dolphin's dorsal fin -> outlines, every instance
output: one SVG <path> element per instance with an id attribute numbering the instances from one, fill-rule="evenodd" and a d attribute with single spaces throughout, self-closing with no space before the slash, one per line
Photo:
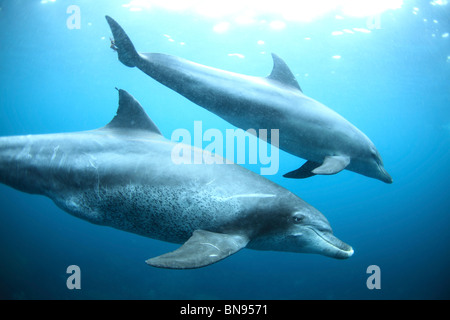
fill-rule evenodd
<path id="1" fill-rule="evenodd" d="M 292 87 L 301 91 L 302 93 L 302 91 L 295 77 L 285 62 L 279 57 L 276 54 L 272 53 L 273 63 L 274 61 L 273 69 L 271 73 L 267 78 L 270 79 L 275 80 L 287 86 Z"/>
<path id="2" fill-rule="evenodd" d="M 112 121 L 102 129 L 119 129 L 140 130 L 149 131 L 157 134 L 162 135 L 158 128 L 148 116 L 138 101 L 131 95 L 125 90 L 116 88 L 119 93 L 119 105 L 116 116 L 112 120 Z"/>

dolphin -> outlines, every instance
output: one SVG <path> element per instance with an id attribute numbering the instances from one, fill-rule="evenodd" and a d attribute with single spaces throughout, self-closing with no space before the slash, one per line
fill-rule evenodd
<path id="1" fill-rule="evenodd" d="M 206 266 L 225 258 L 245 247 L 250 249 L 315 253 L 339 259 L 349 258 L 353 253 L 353 249 L 333 235 L 329 222 L 319 211 L 289 191 L 263 177 L 236 164 L 176 164 L 172 159 L 174 147 L 179 145 L 165 138 L 140 105 L 129 93 L 120 88 L 117 114 L 110 123 L 100 129 L 71 133 L 0 137 L 0 182 L 23 192 L 47 196 L 59 207 L 72 215 L 98 225 L 107 226 L 151 238 L 183 245 L 179 249 L 145 261 L 151 266 L 164 268 L 187 269 Z M 201 149 L 184 145 L 185 152 L 212 155 Z"/>
<path id="2" fill-rule="evenodd" d="M 343 117 L 329 108 L 304 94 L 291 71 L 284 61 L 276 55 L 272 54 L 274 65 L 271 74 L 267 77 L 254 77 L 221 70 L 195 63 L 178 57 L 157 53 L 138 53 L 130 39 L 120 25 L 110 17 L 106 16 L 114 38 L 111 47 L 118 52 L 119 60 L 128 67 L 136 67 L 154 79 L 177 92 L 193 102 L 219 116 L 230 123 L 242 129 L 279 129 L 279 148 L 291 154 L 307 160 L 301 167 L 284 175 L 288 178 L 306 178 L 315 175 L 328 175 L 335 174 L 345 169 L 392 184 L 392 179 L 385 169 L 380 155 L 372 141 L 363 133 Z M 267 142 L 271 141 L 269 136 Z"/>

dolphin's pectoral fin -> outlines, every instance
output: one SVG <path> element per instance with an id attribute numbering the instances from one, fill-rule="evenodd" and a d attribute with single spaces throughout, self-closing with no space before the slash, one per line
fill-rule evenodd
<path id="1" fill-rule="evenodd" d="M 299 168 L 293 171 L 287 173 L 283 175 L 283 177 L 297 179 L 302 179 L 310 177 L 316 175 L 328 175 L 335 174 L 345 169 L 350 162 L 350 158 L 345 156 L 327 156 L 322 164 L 312 161 L 308 161 Z"/>
<path id="2" fill-rule="evenodd" d="M 247 237 L 239 235 L 217 233 L 201 230 L 196 230 L 193 234 L 181 247 L 176 250 L 154 258 L 148 259 L 146 263 L 155 267 L 175 269 L 189 269 L 203 267 L 221 260 L 235 253 L 246 246 L 249 241 Z"/>
<path id="3" fill-rule="evenodd" d="M 320 175 L 330 175 L 335 174 L 343 170 L 347 167 L 350 162 L 350 158 L 347 156 L 326 156 L 322 165 L 312 170 L 312 173 Z"/>
<path id="4" fill-rule="evenodd" d="M 308 161 L 305 163 L 299 168 L 293 171 L 287 173 L 283 175 L 283 177 L 297 179 L 302 179 L 310 177 L 316 175 L 312 171 L 318 167 L 322 166 L 320 165 L 322 164 L 318 163 L 312 161 Z"/>

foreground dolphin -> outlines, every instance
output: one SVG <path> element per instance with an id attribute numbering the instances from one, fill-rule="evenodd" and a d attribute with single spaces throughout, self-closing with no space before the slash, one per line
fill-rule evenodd
<path id="1" fill-rule="evenodd" d="M 392 184 L 392 178 L 385 170 L 379 153 L 369 138 L 344 118 L 324 105 L 304 95 L 293 74 L 283 60 L 273 54 L 274 66 L 271 74 L 266 78 L 248 76 L 212 68 L 176 57 L 157 53 L 137 53 L 131 41 L 119 24 L 110 17 L 106 16 L 114 37 L 112 48 L 118 52 L 119 60 L 128 67 L 137 67 L 151 77 L 189 99 L 193 102 L 211 111 L 237 127 L 244 129 L 280 129 L 279 147 L 287 152 L 308 160 L 302 167 L 283 176 L 290 178 L 305 178 L 318 174 L 326 175 L 335 174 L 345 169 Z"/>
<path id="2" fill-rule="evenodd" d="M 83 132 L 9 137 L 0 137 L 0 182 L 24 192 L 44 195 L 52 199 L 59 207 L 75 216 L 93 223 L 112 227 L 152 238 L 175 243 L 185 243 L 177 250 L 146 261 L 150 266 L 180 269 L 203 267 L 223 259 L 245 247 L 252 249 L 317 253 L 339 259 L 348 258 L 353 254 L 352 248 L 335 237 L 326 218 L 318 211 L 284 188 L 236 164 L 175 164 L 172 160 L 172 154 L 176 143 L 165 139 L 137 101 L 124 90 L 119 90 L 119 106 L 116 117 L 106 126 L 96 130 Z M 188 152 L 212 156 L 205 151 L 188 146 L 184 146 Z"/>

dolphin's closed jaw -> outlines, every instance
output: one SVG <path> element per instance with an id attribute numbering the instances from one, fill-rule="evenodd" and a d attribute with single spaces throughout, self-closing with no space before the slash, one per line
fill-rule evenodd
<path id="1" fill-rule="evenodd" d="M 351 257 L 354 253 L 354 251 L 352 247 L 351 246 L 347 246 L 349 247 L 345 250 L 340 250 L 338 254 L 334 256 L 334 258 L 339 259 L 346 259 Z"/>
<path id="2" fill-rule="evenodd" d="M 321 232 L 313 228 L 309 228 L 317 234 L 322 241 L 319 245 L 321 249 L 320 252 L 323 255 L 338 259 L 346 259 L 352 256 L 354 252 L 353 248 L 349 245 L 345 243 L 337 238 L 330 232 Z"/>
<path id="3" fill-rule="evenodd" d="M 376 178 L 381 181 L 386 183 L 391 184 L 393 183 L 393 179 L 391 176 L 382 165 L 378 165 L 378 170 Z"/>
<path id="4" fill-rule="evenodd" d="M 390 175 L 385 169 L 384 172 L 384 180 L 382 180 L 386 183 L 391 184 L 393 183 L 393 179 Z"/>

